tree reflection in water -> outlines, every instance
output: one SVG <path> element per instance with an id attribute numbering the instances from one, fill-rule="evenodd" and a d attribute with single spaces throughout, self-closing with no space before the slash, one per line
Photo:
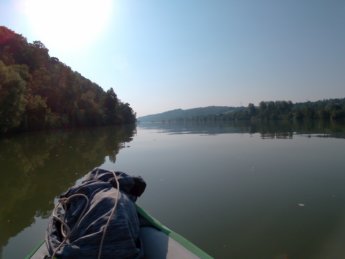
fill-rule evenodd
<path id="1" fill-rule="evenodd" d="M 209 121 L 204 122 L 200 121 L 171 122 L 151 123 L 144 122 L 139 124 L 141 128 L 150 129 L 157 129 L 163 132 L 174 134 L 200 134 L 213 135 L 229 133 L 247 133 L 254 134 L 259 133 L 262 138 L 284 138 L 289 139 L 293 138 L 294 134 L 299 134 L 314 135 L 320 137 L 328 137 L 345 138 L 345 122 L 328 122 L 317 120 L 296 121 L 292 123 L 288 121 L 275 121 L 259 122 L 261 121 L 252 122 L 244 120 L 244 121 L 223 122 L 219 121 L 215 122 Z"/>
<path id="2" fill-rule="evenodd" d="M 119 128 L 110 127 L 93 129 L 31 133 L 18 135 L 11 138 L 0 140 L 0 165 L 1 169 L 0 194 L 2 204 L 0 208 L 0 250 L 5 246 L 9 239 L 34 222 L 34 217 L 39 216 L 44 218 L 49 216 L 53 206 L 54 198 L 76 182 L 75 181 L 84 175 L 90 170 L 102 164 L 107 156 L 113 163 L 124 142 L 130 142 L 135 131 L 135 126 L 128 126 Z"/>

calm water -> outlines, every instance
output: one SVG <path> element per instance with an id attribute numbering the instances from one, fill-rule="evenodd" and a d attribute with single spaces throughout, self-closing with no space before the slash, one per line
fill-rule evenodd
<path id="1" fill-rule="evenodd" d="M 192 241 L 217 258 L 345 258 L 345 127 L 340 125 L 305 124 L 301 125 L 279 124 L 264 125 L 194 124 L 139 125 L 136 129 L 125 128 L 121 129 L 107 128 L 100 129 L 27 134 L 0 140 L 0 165 L 1 169 L 0 194 L 0 250 L 2 258 L 21 258 L 43 239 L 47 220 L 53 206 L 55 197 L 65 190 L 91 169 L 98 166 L 109 169 L 122 170 L 134 175 L 140 175 L 146 180 L 148 187 L 138 203 L 165 224 Z"/>

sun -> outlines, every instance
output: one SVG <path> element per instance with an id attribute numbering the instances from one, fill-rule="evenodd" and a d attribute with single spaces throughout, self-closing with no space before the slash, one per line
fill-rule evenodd
<path id="1" fill-rule="evenodd" d="M 35 37 L 42 42 L 49 48 L 55 48 L 66 51 L 73 51 L 83 49 L 94 43 L 109 24 L 113 8 L 113 0 L 24 0 L 24 12 L 27 19 L 28 25 Z"/>

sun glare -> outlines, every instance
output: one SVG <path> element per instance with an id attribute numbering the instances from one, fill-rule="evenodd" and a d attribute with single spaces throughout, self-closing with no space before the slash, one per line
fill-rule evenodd
<path id="1" fill-rule="evenodd" d="M 112 13 L 112 0 L 28 0 L 24 0 L 24 12 L 27 18 L 29 26 L 33 34 L 49 48 L 59 48 L 60 50 L 73 51 L 87 47 L 97 39 L 109 23 Z"/>

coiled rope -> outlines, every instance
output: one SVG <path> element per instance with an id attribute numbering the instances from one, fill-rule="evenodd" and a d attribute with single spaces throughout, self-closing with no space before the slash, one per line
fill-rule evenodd
<path id="1" fill-rule="evenodd" d="M 110 215 L 104 228 L 102 238 L 100 244 L 99 252 L 98 255 L 98 259 L 102 258 L 101 257 L 102 249 L 105 236 L 108 226 L 112 217 L 115 212 L 118 202 L 119 195 L 120 191 L 120 187 L 119 182 L 114 171 L 112 171 L 114 178 L 116 182 L 117 190 L 116 196 L 115 203 Z"/>
<path id="2" fill-rule="evenodd" d="M 57 252 L 68 240 L 70 236 L 80 223 L 88 207 L 90 202 L 88 197 L 84 194 L 74 194 L 67 198 L 61 198 L 53 210 L 52 215 L 53 218 L 61 223 L 61 228 L 60 230 L 63 237 L 63 241 L 59 245 L 53 252 L 51 258 L 54 258 Z M 57 212 L 58 207 L 61 205 L 66 212 L 66 206 L 70 201 L 72 199 L 77 197 L 83 197 L 86 201 L 84 208 L 72 230 L 70 228 L 64 221 L 65 220 L 64 215 L 62 218 L 58 217 Z M 112 218 L 115 212 L 117 207 L 120 190 L 120 185 L 116 175 L 114 171 L 112 171 L 117 188 L 117 190 L 115 202 L 111 212 L 105 225 L 99 247 L 98 257 L 96 258 L 100 259 L 101 257 L 103 245 L 108 226 L 109 226 L 111 218 Z"/>

